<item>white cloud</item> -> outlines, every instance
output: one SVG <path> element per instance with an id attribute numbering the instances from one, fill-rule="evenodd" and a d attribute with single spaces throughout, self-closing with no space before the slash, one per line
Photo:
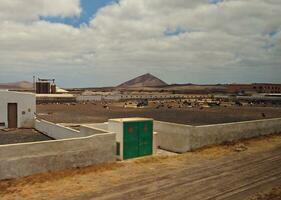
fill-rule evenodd
<path id="1" fill-rule="evenodd" d="M 40 16 L 55 16 L 68 17 L 79 16 L 81 11 L 80 4 L 80 0 L 0 0 L 0 20 L 2 21 L 6 20 L 7 21 L 21 21 L 21 22 L 33 20 L 38 20 Z"/>
<path id="2" fill-rule="evenodd" d="M 281 28 L 280 14 L 281 8 L 281 3 L 261 1 L 257 0 L 241 1 L 236 0 L 232 1 L 225 1 L 219 4 L 211 4 L 206 1 L 191 1 L 183 0 L 162 2 L 162 0 L 154 1 L 145 0 L 136 2 L 132 0 L 124 0 L 118 5 L 111 5 L 101 10 L 92 22 L 92 26 L 106 44 L 102 50 L 113 54 L 109 57 L 119 57 L 120 51 L 127 51 L 131 60 L 133 55 L 139 60 L 144 60 L 145 66 L 150 64 L 145 62 L 149 55 L 161 59 L 178 61 L 177 66 L 188 65 L 195 67 L 223 66 L 228 67 L 231 62 L 236 66 L 240 64 L 235 62 L 248 58 L 255 57 L 259 60 L 272 62 L 270 53 L 261 47 L 269 40 L 265 35 L 273 31 Z M 167 28 L 174 29 L 181 27 L 188 32 L 172 37 L 168 37 L 163 34 Z M 166 66 L 159 60 L 160 66 Z M 260 65 L 257 61 L 256 65 Z M 143 52 L 146 57 L 143 57 Z"/>
<path id="3" fill-rule="evenodd" d="M 212 4 L 207 0 L 122 0 L 117 4 L 112 4 L 100 9 L 88 26 L 77 28 L 62 24 L 55 24 L 38 20 L 39 15 L 51 15 L 68 16 L 79 15 L 80 11 L 79 1 L 60 0 L 55 3 L 46 3 L 51 1 L 27 0 L 33 5 L 29 9 L 26 2 L 20 5 L 19 1 L 4 0 L 0 4 L 0 65 L 0 69 L 4 71 L 6 75 L 11 71 L 22 70 L 43 72 L 49 70 L 56 72 L 70 70 L 70 73 L 76 74 L 81 68 L 88 72 L 79 77 L 84 84 L 94 83 L 103 84 L 115 84 L 122 80 L 126 80 L 127 75 L 133 76 L 140 73 L 151 72 L 161 76 L 172 82 L 223 82 L 241 81 L 246 82 L 272 81 L 276 82 L 281 81 L 281 2 L 277 0 L 226 0 L 217 4 Z M 176 33 L 178 29 L 182 30 L 179 34 L 171 35 L 166 35 L 167 30 Z M 91 74 L 98 75 L 93 82 Z M 61 73 L 62 78 L 71 74 Z M 17 11 L 16 15 L 9 14 L 13 11 Z M 112 74 L 116 74 L 116 78 L 110 78 Z M 21 11 L 20 7 L 26 7 Z"/>

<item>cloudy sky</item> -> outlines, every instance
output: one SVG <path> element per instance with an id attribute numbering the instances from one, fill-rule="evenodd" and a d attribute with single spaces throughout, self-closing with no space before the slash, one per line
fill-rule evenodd
<path id="1" fill-rule="evenodd" d="M 121 0 L 117 1 L 105 0 L 0 0 L 0 82 L 11 82 L 21 80 L 32 80 L 32 76 L 36 75 L 45 78 L 56 78 L 60 86 L 67 87 L 98 86 L 116 85 L 131 78 L 149 72 L 170 83 L 197 83 L 270 82 L 281 83 L 281 0 Z"/>

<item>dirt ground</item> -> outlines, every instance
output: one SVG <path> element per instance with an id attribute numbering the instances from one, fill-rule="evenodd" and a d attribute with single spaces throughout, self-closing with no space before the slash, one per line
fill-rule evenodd
<path id="1" fill-rule="evenodd" d="M 146 108 L 124 108 L 118 103 L 108 104 L 108 109 L 104 108 L 100 103 L 93 104 L 92 102 L 87 104 L 66 105 L 58 104 L 37 105 L 37 109 L 38 117 L 50 121 L 57 123 L 81 123 L 104 122 L 111 118 L 130 117 L 147 117 L 162 121 L 186 124 L 195 125 L 201 125 L 223 123 L 243 121 L 260 119 L 281 117 L 281 107 L 241 107 L 237 106 L 231 107 L 216 107 L 199 109 L 201 108 L 167 108 L 167 107 L 156 109 L 155 104 Z"/>
<path id="2" fill-rule="evenodd" d="M 259 193 L 255 195 L 248 199 L 251 200 L 281 200 L 281 186 L 278 187 L 276 187 L 266 192 L 260 193 Z"/>
<path id="3" fill-rule="evenodd" d="M 172 200 L 181 199 L 203 200 L 212 199 L 262 200 L 279 200 L 281 196 L 280 186 L 281 186 L 281 135 L 274 135 L 265 137 L 241 141 L 237 143 L 227 144 L 219 146 L 214 146 L 179 155 L 167 156 L 156 156 L 130 160 L 116 163 L 58 172 L 41 174 L 15 180 L 0 181 L 0 200 L 20 199 L 37 200 L 44 199 L 61 200 L 118 199 L 122 200 L 127 199 L 168 199 Z"/>
<path id="4" fill-rule="evenodd" d="M 0 145 L 8 144 L 21 143 L 33 142 L 40 141 L 50 140 L 52 139 L 44 135 L 33 129 L 13 129 L 11 130 L 0 130 Z"/>

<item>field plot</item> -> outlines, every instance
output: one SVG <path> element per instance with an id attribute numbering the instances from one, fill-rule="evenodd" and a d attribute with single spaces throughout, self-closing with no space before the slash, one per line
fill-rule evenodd
<path id="1" fill-rule="evenodd" d="M 76 104 L 72 105 L 60 104 L 55 104 L 37 105 L 37 112 L 39 113 L 38 117 L 50 121 L 57 123 L 83 123 L 104 122 L 112 118 L 135 117 L 141 117 L 152 118 L 156 120 L 170 122 L 194 125 L 200 125 L 213 124 L 244 121 L 260 119 L 281 117 L 281 107 L 239 107 L 237 106 L 224 108 L 226 107 L 202 108 L 204 109 L 196 108 L 175 108 L 177 107 L 170 108 L 164 107 L 157 110 L 155 104 L 144 108 L 123 108 L 120 103 L 116 103 L 108 104 L 106 109 L 105 107 L 99 103 L 89 103 L 87 104 Z"/>
<path id="2" fill-rule="evenodd" d="M 116 200 L 133 199 L 166 199 L 170 200 L 185 199 L 199 200 L 216 199 L 233 199 L 242 200 L 250 199 L 269 200 L 279 200 L 281 194 L 278 188 L 281 184 L 281 135 L 260 138 L 248 140 L 237 143 L 211 147 L 180 155 L 172 156 L 160 156 L 137 159 L 118 163 L 73 170 L 37 175 L 15 180 L 0 182 L 0 196 L 2 200 L 11 199 L 51 199 L 66 200 L 112 199 Z"/>

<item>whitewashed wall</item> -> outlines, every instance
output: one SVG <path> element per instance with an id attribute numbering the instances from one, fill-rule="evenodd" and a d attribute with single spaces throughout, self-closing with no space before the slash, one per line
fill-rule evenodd
<path id="1" fill-rule="evenodd" d="M 174 99 L 183 98 L 187 98 L 187 96 L 186 95 L 174 94 L 150 94 L 146 95 L 142 94 L 137 95 L 125 94 L 120 95 L 122 94 L 103 95 L 100 94 L 96 95 L 79 95 L 75 98 L 78 102 L 85 101 L 100 101 L 104 100 L 113 101 L 127 100 L 146 99 L 154 100 L 159 99 Z"/>
<path id="2" fill-rule="evenodd" d="M 4 145 L 0 145 L 0 180 L 22 177 L 44 172 L 56 171 L 80 167 L 84 167 L 102 163 L 108 163 L 115 162 L 116 158 L 115 157 L 116 146 L 115 135 L 114 133 L 104 133 L 87 137 L 48 141 L 28 143 Z"/>
<path id="3" fill-rule="evenodd" d="M 82 135 L 79 131 L 57 124 L 43 120 L 38 120 L 38 118 L 35 122 L 35 129 L 48 136 L 55 139 L 65 139 L 72 138 L 83 137 L 86 135 Z"/>
<path id="4" fill-rule="evenodd" d="M 281 118 L 277 118 L 275 119 L 256 120 L 250 121 L 240 122 L 220 124 L 209 125 L 199 126 L 192 126 L 180 124 L 171 123 L 156 121 L 154 123 L 154 128 L 158 133 L 158 144 L 160 148 L 174 152 L 182 153 L 200 148 L 205 146 L 224 143 L 225 142 L 229 142 L 266 135 L 273 134 L 281 134 Z"/>
<path id="5" fill-rule="evenodd" d="M 8 109 L 8 103 L 17 103 L 18 107 L 18 127 L 21 128 L 32 128 L 34 125 L 34 120 L 36 109 L 36 98 L 34 94 L 30 93 L 15 92 L 9 91 L 0 90 L 0 123 L 3 122 L 5 123 L 5 126 L 1 128 L 7 128 L 8 126 L 8 113 L 7 115 Z"/>

